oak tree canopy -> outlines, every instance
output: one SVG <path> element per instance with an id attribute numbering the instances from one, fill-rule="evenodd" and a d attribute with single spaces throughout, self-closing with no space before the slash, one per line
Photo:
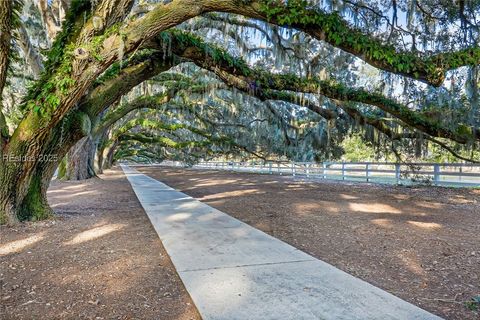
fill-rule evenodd
<path id="1" fill-rule="evenodd" d="M 189 162 L 220 157 L 234 157 L 247 159 L 316 161 L 340 159 L 345 151 L 341 143 L 353 135 L 373 146 L 378 159 L 415 157 L 425 159 L 439 154 L 465 161 L 479 161 L 480 127 L 479 123 L 480 1 L 415 0 L 104 0 L 0 0 L 0 223 L 14 223 L 20 220 L 45 218 L 52 213 L 46 199 L 46 189 L 56 170 L 61 178 L 80 179 L 91 177 L 121 158 L 142 161 L 170 159 Z"/>

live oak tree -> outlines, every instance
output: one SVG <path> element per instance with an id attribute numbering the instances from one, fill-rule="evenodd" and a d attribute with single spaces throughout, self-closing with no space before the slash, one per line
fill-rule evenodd
<path id="1" fill-rule="evenodd" d="M 28 1 L 0 1 L 0 91 L 3 95 L 0 117 L 1 148 L 0 171 L 0 223 L 14 223 L 19 220 L 46 218 L 52 213 L 46 199 L 47 187 L 59 163 L 77 142 L 88 137 L 95 149 L 104 147 L 102 141 L 112 136 L 120 157 L 126 151 L 125 142 L 162 144 L 167 148 L 234 146 L 246 152 L 256 152 L 254 148 L 238 143 L 233 129 L 227 137 L 220 131 L 213 135 L 189 124 L 193 118 L 212 120 L 192 111 L 178 141 L 172 139 L 171 121 L 163 121 L 143 132 L 146 122 L 140 123 L 119 135 L 107 133 L 113 125 L 136 109 L 135 117 L 139 118 L 149 104 L 165 104 L 183 90 L 180 78 L 161 86 L 170 88 L 167 94 L 145 97 L 143 101 L 121 101 L 133 88 L 187 62 L 210 72 L 208 76 L 223 82 L 224 90 L 248 97 L 251 108 L 266 107 L 282 124 L 283 144 L 295 146 L 288 133 L 305 127 L 305 123 L 295 123 L 294 116 L 301 112 L 310 112 L 309 119 L 329 128 L 354 124 L 371 128 L 390 141 L 430 140 L 458 154 L 458 145 L 474 149 L 480 139 L 478 123 L 478 66 L 480 58 L 477 19 L 480 5 L 476 2 L 447 3 L 435 6 L 434 1 L 396 1 L 392 17 L 374 1 L 309 2 L 301 0 L 193 0 L 153 1 L 137 6 L 134 0 L 107 0 L 37 1 L 36 9 L 45 28 L 44 40 L 33 38 L 26 20 L 21 18 Z M 21 102 L 11 96 L 17 76 L 13 70 L 20 65 L 31 70 L 31 85 L 21 94 Z M 355 85 L 363 79 L 353 72 L 341 70 L 341 64 L 379 74 L 385 80 L 377 87 Z M 229 38 L 222 49 L 211 39 L 215 29 Z M 236 46 L 240 52 L 257 53 L 256 58 L 243 59 L 232 53 L 231 46 Z M 458 37 L 448 38 L 458 21 L 460 28 Z M 51 47 L 43 60 L 41 48 L 44 41 Z M 322 60 L 333 61 L 335 79 L 331 76 L 332 64 L 325 66 Z M 192 84 L 201 87 L 205 82 L 197 77 Z M 400 23 L 399 11 L 406 13 L 406 22 Z M 284 111 L 293 105 L 301 106 L 290 113 Z M 466 99 L 454 99 L 453 93 L 461 93 Z M 399 88 L 403 88 L 403 95 L 398 97 Z M 17 47 L 23 52 L 19 60 Z M 182 101 L 192 105 L 196 101 Z M 441 115 L 449 115 L 445 122 Z"/>

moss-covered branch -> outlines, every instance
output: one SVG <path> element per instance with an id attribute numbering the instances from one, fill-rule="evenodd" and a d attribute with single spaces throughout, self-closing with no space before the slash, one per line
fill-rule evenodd
<path id="1" fill-rule="evenodd" d="M 168 102 L 173 96 L 167 93 L 166 93 L 163 93 L 152 96 L 141 97 L 132 102 L 123 104 L 116 108 L 108 112 L 98 125 L 98 126 L 94 128 L 94 134 L 103 132 L 109 128 L 119 120 L 125 116 L 129 113 L 135 110 L 142 109 L 155 109 L 164 104 Z"/>
<path id="2" fill-rule="evenodd" d="M 179 114 L 171 111 L 178 110 L 187 110 L 189 114 L 193 115 L 196 120 L 197 120 L 206 126 L 213 127 L 233 127 L 238 128 L 249 129 L 251 124 L 258 122 L 262 123 L 268 121 L 268 119 L 257 119 L 257 118 L 250 120 L 246 123 L 239 123 L 219 122 L 202 115 L 198 108 L 201 104 L 191 103 L 181 103 L 183 104 L 170 103 L 165 111 L 165 113 L 174 117 Z"/>
<path id="3" fill-rule="evenodd" d="M 468 65 L 478 65 L 480 61 L 480 46 L 472 47 L 461 50 L 430 55 L 422 55 L 417 52 L 400 51 L 385 41 L 366 34 L 360 30 L 353 28 L 337 13 L 326 13 L 319 10 L 307 0 L 258 0 L 251 3 L 257 12 L 257 18 L 264 19 L 272 23 L 282 26 L 289 26 L 301 30 L 319 40 L 323 40 L 335 47 L 352 54 L 373 66 L 386 71 L 405 76 L 425 82 L 434 86 L 439 86 L 444 82 L 446 71 Z"/>
<path id="4" fill-rule="evenodd" d="M 304 0 L 254 0 L 244 2 L 245 5 L 237 5 L 231 12 L 266 21 L 284 27 L 291 27 L 302 31 L 319 40 L 324 41 L 337 48 L 354 55 L 374 67 L 393 73 L 416 79 L 434 86 L 440 86 L 444 82 L 447 71 L 464 66 L 471 66 L 480 64 L 480 49 L 479 45 L 459 50 L 428 55 L 417 52 L 400 51 L 386 41 L 367 34 L 358 29 L 354 28 L 336 12 L 328 13 L 319 10 L 312 1 Z"/>
<path id="5" fill-rule="evenodd" d="M 477 65 L 480 60 L 480 47 L 473 47 L 462 50 L 428 56 L 422 56 L 414 52 L 402 52 L 381 40 L 366 34 L 359 30 L 353 28 L 342 18 L 336 13 L 326 13 L 318 10 L 306 0 L 264 0 L 242 1 L 225 0 L 221 1 L 205 0 L 185 0 L 181 1 L 175 1 L 163 6 L 159 6 L 138 22 L 131 25 L 125 33 L 127 40 L 127 45 L 145 39 L 151 38 L 161 31 L 173 27 L 180 22 L 206 12 L 229 12 L 263 20 L 282 26 L 289 26 L 301 30 L 314 37 L 352 54 L 380 69 L 413 78 L 439 87 L 444 81 L 446 71 L 467 65 Z"/>
<path id="6" fill-rule="evenodd" d="M 159 75 L 159 78 L 163 79 L 161 83 L 167 88 L 165 92 L 153 95 L 154 96 L 142 96 L 130 102 L 125 103 L 119 106 L 118 108 L 110 110 L 102 119 L 100 123 L 94 128 L 94 134 L 100 133 L 106 130 L 119 120 L 132 111 L 142 109 L 156 109 L 165 105 L 181 91 L 187 90 L 190 93 L 203 93 L 212 87 L 208 84 L 196 84 L 191 82 L 191 79 L 186 79 L 184 78 L 180 81 L 170 82 L 170 77 Z"/>
<path id="7" fill-rule="evenodd" d="M 409 108 L 402 104 L 379 93 L 370 92 L 363 89 L 349 88 L 341 84 L 329 81 L 324 81 L 314 78 L 302 78 L 295 75 L 283 75 L 275 74 L 259 69 L 252 69 L 240 58 L 233 57 L 223 50 L 207 44 L 200 39 L 184 32 L 174 31 L 167 33 L 163 33 L 161 37 L 157 38 L 159 46 L 164 41 L 171 41 L 174 53 L 192 61 L 201 67 L 211 71 L 229 85 L 256 96 L 264 100 L 274 99 L 280 97 L 278 91 L 288 91 L 318 94 L 340 101 L 351 101 L 366 104 L 377 107 L 402 121 L 407 125 L 434 137 L 445 138 L 464 144 L 474 140 L 480 140 L 480 129 L 460 124 L 453 128 L 449 128 L 445 125 Z M 181 49 L 177 53 L 177 47 Z M 190 50 L 184 50 L 187 46 Z"/>
<path id="8" fill-rule="evenodd" d="M 369 125 L 373 127 L 382 133 L 386 135 L 389 139 L 394 140 L 399 140 L 405 138 L 414 138 L 418 137 L 418 134 L 410 133 L 396 133 L 384 120 L 377 117 L 367 115 L 363 113 L 359 110 L 347 102 L 339 101 L 335 101 L 336 105 L 343 110 L 353 119 L 362 125 Z"/>
<path id="9" fill-rule="evenodd" d="M 132 88 L 146 80 L 160 73 L 169 69 L 173 65 L 173 61 L 164 61 L 163 54 L 158 52 L 142 56 L 138 58 L 128 66 L 122 69 L 118 68 L 118 64 L 114 64 L 111 68 L 111 72 L 107 72 L 104 76 L 98 79 L 95 87 L 88 95 L 84 97 L 80 103 L 80 108 L 93 117 L 99 114 L 105 110 L 123 95 L 129 92 Z"/>
<path id="10" fill-rule="evenodd" d="M 361 124 L 363 125 L 367 124 L 373 127 L 385 135 L 391 140 L 412 139 L 417 139 L 422 138 L 440 146 L 441 148 L 446 150 L 455 157 L 462 160 L 473 163 L 479 163 L 480 161 L 475 159 L 466 157 L 461 155 L 448 145 L 444 142 L 423 133 L 415 132 L 414 130 L 410 132 L 404 132 L 398 133 L 393 130 L 385 121 L 385 120 L 377 117 L 371 116 L 366 115 L 360 111 L 356 108 L 346 103 L 340 101 L 336 101 L 337 105 L 342 109 L 350 116 Z"/>
<path id="11" fill-rule="evenodd" d="M 147 119 L 135 119 L 128 122 L 114 132 L 112 139 L 118 141 L 134 140 L 143 143 L 157 143 L 163 146 L 178 149 L 189 148 L 202 148 L 209 147 L 213 145 L 234 148 L 247 152 L 255 156 L 263 159 L 264 157 L 244 146 L 239 144 L 233 139 L 227 136 L 220 136 L 192 126 L 181 123 L 177 124 L 168 124 L 160 121 Z M 144 129 L 155 130 L 159 132 L 163 132 L 172 133 L 178 130 L 186 130 L 203 138 L 202 140 L 193 140 L 177 142 L 167 137 L 138 132 L 134 133 L 128 132 L 132 129 L 137 127 L 143 130 Z"/>

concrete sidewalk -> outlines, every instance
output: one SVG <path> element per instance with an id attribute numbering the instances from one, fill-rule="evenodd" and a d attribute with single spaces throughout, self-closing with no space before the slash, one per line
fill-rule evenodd
<path id="1" fill-rule="evenodd" d="M 135 192 L 156 230 L 203 319 L 241 320 L 252 319 L 418 319 L 436 319 L 440 318 L 309 255 L 244 223 L 189 196 L 174 189 L 127 166 L 121 165 Z"/>

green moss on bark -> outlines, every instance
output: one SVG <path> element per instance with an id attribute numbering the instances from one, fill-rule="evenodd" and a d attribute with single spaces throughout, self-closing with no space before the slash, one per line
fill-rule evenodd
<path id="1" fill-rule="evenodd" d="M 18 214 L 18 220 L 23 221 L 28 220 L 35 221 L 47 219 L 53 215 L 53 211 L 48 204 L 48 201 L 46 197 L 46 189 L 42 184 L 42 176 L 37 175 L 32 178 L 27 195 L 23 201 Z M 42 192 L 43 189 L 45 192 Z"/>

